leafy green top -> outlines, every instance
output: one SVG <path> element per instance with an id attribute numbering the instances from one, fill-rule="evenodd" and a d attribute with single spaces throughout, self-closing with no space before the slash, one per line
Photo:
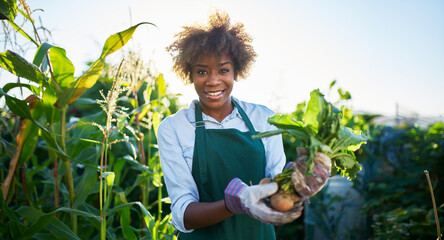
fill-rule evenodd
<path id="1" fill-rule="evenodd" d="M 318 89 L 310 92 L 310 99 L 305 110 L 294 119 L 294 115 L 285 114 L 281 115 L 275 115 L 268 118 L 268 122 L 278 128 L 277 130 L 259 133 L 255 138 L 261 138 L 283 133 L 290 134 L 302 142 L 309 150 L 309 156 L 306 161 L 307 169 L 307 174 L 311 174 L 314 163 L 315 152 L 321 152 L 327 155 L 332 161 L 332 176 L 340 171 L 342 176 L 346 176 L 352 180 L 361 169 L 353 152 L 359 149 L 361 145 L 367 143 L 367 137 L 360 132 L 341 125 L 343 110 L 339 109 L 329 102 L 325 100 L 324 96 Z"/>

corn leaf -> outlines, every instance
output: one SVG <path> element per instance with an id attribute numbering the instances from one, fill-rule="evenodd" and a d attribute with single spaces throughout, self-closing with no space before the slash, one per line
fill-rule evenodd
<path id="1" fill-rule="evenodd" d="M 36 83 L 41 84 L 47 85 L 46 77 L 34 64 L 30 63 L 23 58 L 17 54 L 13 52 L 8 50 L 8 51 L 0 53 L 0 67 L 3 68 L 13 74 L 27 79 Z"/>
<path id="2" fill-rule="evenodd" d="M 75 193 L 76 197 L 73 204 L 73 208 L 76 208 L 83 204 L 89 195 L 90 196 L 93 192 L 94 188 L 98 181 L 97 174 L 97 168 L 89 166 L 97 166 L 98 153 L 96 147 L 92 147 L 83 150 L 75 159 L 78 162 L 80 162 L 86 166 L 81 178 L 75 187 Z"/>
<path id="3" fill-rule="evenodd" d="M 66 56 L 66 51 L 62 48 L 56 47 L 52 47 L 49 51 L 50 60 L 52 65 L 53 73 L 55 80 L 62 88 L 62 90 L 68 87 L 74 80 L 74 73 L 75 69 L 73 64 L 72 63 Z"/>
<path id="4" fill-rule="evenodd" d="M 33 64 L 37 66 L 41 66 L 40 65 L 45 57 L 48 51 L 53 45 L 45 42 L 39 46 L 33 60 Z"/>
<path id="5" fill-rule="evenodd" d="M 43 139 L 47 142 L 49 148 L 50 148 L 57 152 L 61 156 L 65 158 L 70 158 L 61 148 L 56 141 L 54 136 L 41 124 L 32 117 L 28 104 L 23 100 L 18 99 L 11 96 L 3 92 L 3 91 L 0 87 L 0 97 L 5 95 L 6 104 L 11 111 L 21 117 L 30 120 L 41 129 L 41 135 Z"/>
<path id="6" fill-rule="evenodd" d="M 158 125 L 159 126 L 161 122 L 161 114 L 157 111 L 155 112 L 154 112 L 152 120 L 153 122 L 153 127 L 155 135 L 157 136 Z"/>
<path id="7" fill-rule="evenodd" d="M 150 232 L 150 234 L 151 236 L 151 233 L 155 233 L 155 221 L 151 214 L 149 212 L 141 202 L 132 202 L 124 204 L 123 204 L 113 208 L 107 210 L 107 215 L 109 215 L 115 212 L 119 211 L 124 208 L 130 206 L 135 205 L 139 206 L 141 210 L 143 215 L 143 219 Z"/>
<path id="8" fill-rule="evenodd" d="M 29 239 L 28 235 L 32 236 L 36 232 L 42 229 L 46 229 L 60 239 L 80 239 L 71 231 L 69 227 L 66 226 L 63 222 L 58 219 L 53 217 L 54 212 L 49 214 L 46 214 L 34 208 L 26 206 L 23 206 L 16 210 L 21 216 L 32 223 L 34 223 L 30 230 L 23 234 L 23 239 Z"/>
<path id="9" fill-rule="evenodd" d="M 165 81 L 163 75 L 164 74 L 159 74 L 159 76 L 157 78 L 157 82 L 159 98 L 164 97 L 166 93 L 166 86 Z"/>
<path id="10" fill-rule="evenodd" d="M 122 232 L 125 239 L 133 240 L 137 239 L 137 237 L 132 229 L 130 225 L 131 221 L 130 207 L 128 206 L 120 210 L 120 223 L 122 228 Z M 117 193 L 115 197 L 115 201 L 117 206 L 128 203 L 127 202 L 124 193 Z"/>
<path id="11" fill-rule="evenodd" d="M 17 14 L 17 7 L 16 0 L 3 0 L 1 1 L 0 2 L 0 20 L 3 20 L 8 19 L 6 20 L 14 21 L 15 18 Z"/>
<path id="12" fill-rule="evenodd" d="M 126 44 L 131 38 L 137 27 L 143 24 L 149 24 L 155 26 L 154 24 L 147 22 L 141 22 L 121 32 L 114 34 L 107 39 L 102 50 L 102 52 L 100 58 L 104 58 L 114 52 L 118 50 Z"/>
<path id="13" fill-rule="evenodd" d="M 62 108 L 78 99 L 86 90 L 90 88 L 95 84 L 99 77 L 102 71 L 105 64 L 105 58 L 112 53 L 118 50 L 126 44 L 132 36 L 137 27 L 143 24 L 149 24 L 153 25 L 152 23 L 142 22 L 131 27 L 121 32 L 115 34 L 109 37 L 106 41 L 102 50 L 101 55 L 99 59 L 95 61 L 88 71 L 81 76 L 68 87 L 58 99 L 55 105 L 57 107 Z"/>
<path id="14" fill-rule="evenodd" d="M 22 139 L 18 140 L 17 142 L 21 145 L 20 147 L 22 148 L 17 167 L 18 166 L 20 166 L 28 161 L 34 153 L 34 150 L 37 144 L 38 139 L 38 135 L 39 129 L 35 127 L 35 126 L 32 121 L 28 120 L 24 120 L 20 129 L 24 128 L 23 129 L 23 133 L 20 135 Z"/>
<path id="15" fill-rule="evenodd" d="M 4 85 L 2 89 L 3 89 L 3 92 L 7 93 L 9 91 L 14 88 L 19 87 L 24 87 L 28 89 L 33 93 L 37 95 L 40 95 L 40 91 L 39 87 L 30 84 L 20 83 L 8 83 Z"/>
<path id="16" fill-rule="evenodd" d="M 0 208 L 3 214 L 3 216 L 5 216 L 9 219 L 8 223 L 10 232 L 12 236 L 13 240 L 14 239 L 22 235 L 23 232 L 26 231 L 26 226 L 22 225 L 18 218 L 15 214 L 13 210 L 10 209 L 4 201 L 2 189 L 0 187 Z"/>
<path id="17" fill-rule="evenodd" d="M 31 37 L 18 25 L 14 22 L 10 20 L 7 20 L 10 25 L 18 32 L 20 33 L 26 38 L 33 43 L 38 47 L 40 45 Z"/>
<path id="18" fill-rule="evenodd" d="M 11 111 L 12 112 L 17 115 L 23 118 L 28 119 L 32 119 L 31 113 L 27 104 L 26 101 L 18 99 L 7 94 L 0 88 L 0 97 L 4 95 L 6 104 Z"/>

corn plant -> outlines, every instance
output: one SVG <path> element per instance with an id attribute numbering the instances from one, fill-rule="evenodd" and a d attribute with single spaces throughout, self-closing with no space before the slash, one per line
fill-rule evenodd
<path id="1" fill-rule="evenodd" d="M 169 223 L 170 215 L 162 215 L 162 202 L 169 200 L 162 198 L 162 176 L 155 145 L 154 131 L 161 118 L 169 113 L 168 103 L 175 101 L 165 94 L 165 84 L 161 75 L 151 76 L 155 83 L 143 88 L 127 84 L 137 104 L 127 109 L 118 106 L 119 96 L 123 90 L 124 80 L 117 71 L 112 87 L 95 100 L 84 98 L 86 92 L 96 90 L 103 81 L 99 81 L 107 65 L 106 57 L 123 47 L 131 38 L 135 30 L 142 25 L 154 25 L 147 22 L 140 23 L 109 37 L 104 44 L 101 55 L 81 77 L 74 77 L 74 67 L 63 48 L 42 41 L 35 23 L 25 1 L 7 0 L 0 5 L 0 17 L 11 26 L 36 48 L 32 63 L 11 50 L 0 53 L 0 67 L 29 82 L 6 83 L 0 90 L 0 97 L 4 97 L 7 108 L 1 110 L 1 131 L 2 139 L 0 151 L 1 163 L 1 199 L 0 234 L 2 238 L 25 239 L 33 237 L 39 239 L 55 239 L 118 238 L 133 239 L 145 237 L 155 239 L 174 238 L 173 229 Z M 14 88 L 27 89 L 32 93 L 25 100 L 8 94 Z M 148 97 L 148 102 L 140 104 L 136 96 L 141 91 L 152 92 L 156 90 L 155 99 Z M 15 23 L 19 16 L 32 25 L 33 37 L 25 31 L 22 25 Z M 143 148 L 147 143 L 143 137 L 142 126 L 149 126 L 144 130 L 150 140 L 147 155 Z M 158 199 L 150 204 L 147 196 L 155 191 Z M 157 216 L 153 217 L 149 210 L 158 205 Z M 90 115 L 82 115 L 83 110 L 93 109 Z M 143 194 L 137 191 L 137 186 L 146 190 Z M 137 224 L 137 228 L 130 224 L 131 220 Z M 92 106 L 101 106 L 103 111 Z M 133 211 L 135 206 L 141 211 Z"/>

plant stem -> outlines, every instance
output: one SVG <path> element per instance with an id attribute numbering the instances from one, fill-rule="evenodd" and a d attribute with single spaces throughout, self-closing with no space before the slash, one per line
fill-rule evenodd
<path id="1" fill-rule="evenodd" d="M 104 137 L 103 138 L 101 155 L 100 162 L 100 168 L 99 187 L 99 199 L 100 213 L 101 227 L 100 231 L 101 239 L 106 239 L 106 224 L 104 215 L 103 210 L 103 165 L 105 152 L 106 138 L 107 134 L 105 129 Z M 105 222 L 105 226 L 104 224 Z"/>
<path id="2" fill-rule="evenodd" d="M 68 183 L 68 187 L 70 203 L 70 208 L 72 208 L 73 203 L 75 199 L 75 195 L 72 170 L 69 159 L 63 159 L 65 166 L 66 178 Z M 65 107 L 61 109 L 60 130 L 60 145 L 63 151 L 66 152 L 66 117 L 67 107 Z M 77 234 L 77 218 L 76 214 L 70 213 L 71 219 L 71 227 L 74 233 Z"/>
<path id="3" fill-rule="evenodd" d="M 432 200 L 433 207 L 434 211 L 435 221 L 437 229 L 438 238 L 436 239 L 440 240 L 442 239 L 441 237 L 440 226 L 438 217 L 438 213 L 437 211 L 435 199 L 431 182 L 429 175 L 429 172 L 426 170 L 424 170 L 424 172 L 426 176 L 428 183 L 429 188 Z"/>
<path id="4" fill-rule="evenodd" d="M 54 182 L 54 203 L 56 210 L 59 206 L 59 190 L 58 171 L 58 159 L 55 153 L 51 150 L 48 151 L 50 158 L 54 159 L 53 163 L 54 169 L 53 168 L 54 174 L 53 172 Z M 58 212 L 57 213 L 56 211 L 55 216 L 58 217 Z"/>

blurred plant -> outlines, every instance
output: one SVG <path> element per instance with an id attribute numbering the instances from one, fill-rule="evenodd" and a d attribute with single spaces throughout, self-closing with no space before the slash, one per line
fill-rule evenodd
<path id="1" fill-rule="evenodd" d="M 339 233 L 340 224 L 341 220 L 344 215 L 344 204 L 345 198 L 338 195 L 332 195 L 327 193 L 328 189 L 328 185 L 323 190 L 311 198 L 310 201 L 314 201 L 314 205 L 310 205 L 310 210 L 308 218 L 306 218 L 304 222 L 309 226 L 308 228 L 315 226 L 319 229 L 322 235 L 314 235 L 318 237 L 314 237 L 312 234 L 316 233 L 314 229 L 309 229 L 305 239 L 314 239 L 321 238 L 321 236 L 326 239 L 347 239 L 340 235 L 345 233 Z"/>
<path id="2" fill-rule="evenodd" d="M 403 222 L 399 222 L 399 219 L 406 218 L 407 216 L 407 211 L 403 209 L 394 209 L 394 210 L 382 215 L 378 214 L 373 215 L 373 223 L 372 227 L 374 231 L 374 235 L 373 239 L 377 240 L 390 239 L 396 239 L 403 240 L 410 239 L 409 229 L 411 224 Z"/>
<path id="3" fill-rule="evenodd" d="M 435 234 L 434 227 L 435 223 L 432 202 L 425 199 L 430 199 L 427 184 L 424 180 L 424 170 L 430 170 L 430 176 L 434 183 L 433 188 L 437 201 L 444 199 L 444 192 L 437 186 L 443 181 L 444 135 L 444 124 L 438 122 L 425 129 L 413 126 L 392 127 L 386 126 L 371 126 L 370 130 L 372 138 L 360 156 L 364 166 L 365 174 L 361 180 L 361 185 L 364 190 L 366 202 L 363 210 L 373 222 L 371 226 L 374 235 L 378 239 L 389 239 L 393 232 L 392 227 L 402 226 L 402 233 L 396 232 L 401 238 L 416 239 L 432 238 Z M 441 203 L 437 210 L 442 213 L 444 205 Z M 442 216 L 438 220 L 442 222 Z"/>

